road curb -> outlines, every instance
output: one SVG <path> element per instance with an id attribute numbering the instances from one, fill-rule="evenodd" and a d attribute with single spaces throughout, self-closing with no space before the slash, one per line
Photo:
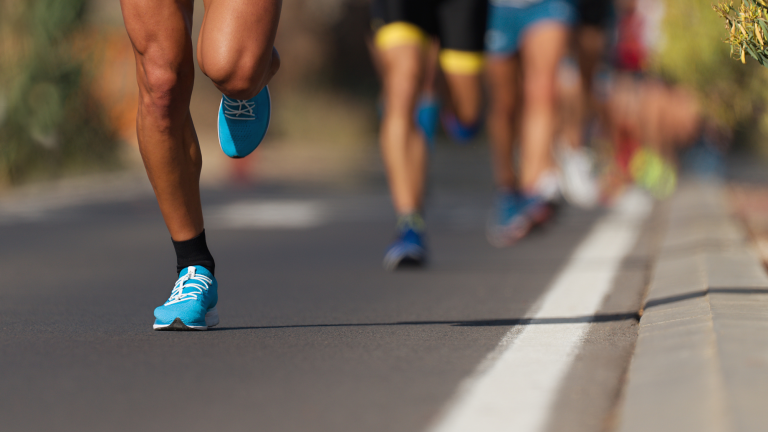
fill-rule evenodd
<path id="1" fill-rule="evenodd" d="M 664 238 L 654 267 L 641 321 L 637 345 L 630 367 L 617 430 L 624 432 L 647 431 L 763 431 L 768 423 L 768 410 L 764 409 L 768 396 L 768 278 L 742 227 L 729 213 L 723 184 L 715 182 L 690 181 L 683 184 L 671 200 Z"/>

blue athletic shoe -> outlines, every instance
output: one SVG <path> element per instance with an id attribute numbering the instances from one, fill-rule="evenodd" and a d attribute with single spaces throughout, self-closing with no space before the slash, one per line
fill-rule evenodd
<path id="1" fill-rule="evenodd" d="M 439 101 L 431 97 L 423 96 L 417 104 L 415 116 L 417 123 L 423 134 L 430 150 L 433 150 L 439 117 L 440 107 Z"/>
<path id="2" fill-rule="evenodd" d="M 396 239 L 388 248 L 384 258 L 383 265 L 386 270 L 392 271 L 404 267 L 420 267 L 426 264 L 427 258 L 427 254 L 423 238 L 423 221 L 419 215 L 414 214 L 401 217 L 398 223 L 398 234 Z"/>
<path id="3" fill-rule="evenodd" d="M 440 115 L 440 104 L 438 100 L 430 96 L 421 96 L 415 108 L 414 115 L 414 119 L 418 127 L 424 136 L 427 145 L 430 151 L 434 150 L 435 138 L 437 132 L 437 128 Z M 380 121 L 384 114 L 384 103 L 378 100 L 377 105 L 377 113 Z"/>
<path id="4" fill-rule="evenodd" d="M 271 102 L 269 90 L 266 86 L 261 92 L 249 100 L 236 100 L 223 95 L 221 100 L 218 118 L 218 134 L 220 145 L 225 154 L 232 158 L 243 158 L 255 150 L 262 141 L 268 130 L 271 114 Z"/>
<path id="5" fill-rule="evenodd" d="M 219 318 L 216 308 L 218 298 L 217 291 L 217 283 L 215 277 L 205 268 L 201 266 L 190 266 L 180 272 L 179 277 L 169 298 L 164 305 L 157 307 L 154 312 L 156 320 L 153 326 L 154 330 L 205 330 L 218 324 Z"/>
<path id="6" fill-rule="evenodd" d="M 480 130 L 482 125 L 482 121 L 478 119 L 477 123 L 469 126 L 462 124 L 454 114 L 450 112 L 444 112 L 441 118 L 443 127 L 449 136 L 455 141 L 461 144 L 466 144 L 476 136 Z"/>
<path id="7" fill-rule="evenodd" d="M 510 246 L 525 236 L 534 226 L 542 224 L 551 218 L 554 212 L 554 204 L 538 196 L 526 196 L 516 192 L 503 192 L 498 195 L 487 226 L 487 238 L 492 245 L 500 248 Z"/>

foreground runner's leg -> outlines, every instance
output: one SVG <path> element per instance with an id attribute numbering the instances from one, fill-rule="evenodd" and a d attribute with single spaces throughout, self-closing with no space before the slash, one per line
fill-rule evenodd
<path id="1" fill-rule="evenodd" d="M 277 71 L 280 63 L 279 56 L 273 46 L 281 9 L 281 0 L 205 0 L 205 14 L 198 41 L 197 56 L 200 68 L 214 83 L 223 94 L 218 117 L 218 132 L 221 148 L 228 157 L 241 158 L 247 156 L 261 143 L 269 126 L 271 114 L 271 102 L 267 84 Z"/>
<path id="2" fill-rule="evenodd" d="M 215 264 L 206 244 L 199 188 L 199 182 L 202 160 L 198 141 L 189 111 L 189 105 L 194 79 L 194 71 L 191 32 L 193 0 L 166 2 L 146 0 L 120 0 L 127 31 L 134 48 L 140 97 L 137 119 L 137 132 L 142 158 L 176 251 L 179 277 L 170 299 L 155 311 L 155 329 L 204 329 L 219 323 L 215 307 L 217 302 L 217 286 L 214 276 Z M 206 71 L 210 76 L 219 78 L 216 84 L 236 97 L 256 93 L 276 70 L 277 64 L 271 60 L 272 48 L 266 49 L 271 57 L 266 57 L 251 45 L 233 41 L 241 58 L 257 58 L 255 62 Z M 251 31 L 257 40 L 273 40 L 279 9 L 279 1 L 261 1 L 249 8 L 234 4 L 233 10 L 267 16 L 275 25 Z M 221 52 L 227 53 L 227 39 L 217 41 Z M 210 0 L 205 7 L 213 9 L 220 0 Z M 218 31 L 220 24 L 211 28 L 206 34 Z M 238 29 L 237 18 L 228 24 Z M 232 68 L 244 71 L 243 75 L 234 73 Z M 228 77 L 214 74 L 229 71 Z M 271 31 L 272 38 L 260 36 Z M 244 82 L 252 84 L 247 89 Z"/>

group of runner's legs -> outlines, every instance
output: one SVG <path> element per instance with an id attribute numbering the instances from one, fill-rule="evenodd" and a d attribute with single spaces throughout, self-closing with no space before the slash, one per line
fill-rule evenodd
<path id="1" fill-rule="evenodd" d="M 370 47 L 382 82 L 381 153 L 397 218 L 396 239 L 385 252 L 384 265 L 390 271 L 406 265 L 423 265 L 427 260 L 423 212 L 429 149 L 433 143 L 439 117 L 448 135 L 456 141 L 469 141 L 486 125 L 491 146 L 492 164 L 497 194 L 488 226 L 488 239 L 496 246 L 509 246 L 552 215 L 561 191 L 570 194 L 578 204 L 593 205 L 597 193 L 589 182 L 579 183 L 591 168 L 583 153 L 584 123 L 596 110 L 591 97 L 593 77 L 605 46 L 605 30 L 613 12 L 611 0 L 553 0 L 372 0 Z M 222 149 L 231 158 L 245 157 L 261 143 L 269 124 L 272 103 L 266 86 L 281 64 L 274 43 L 281 10 L 281 0 L 204 0 L 205 13 L 195 54 L 191 38 L 193 0 L 174 1 L 121 0 L 126 27 L 135 51 L 140 98 L 137 126 L 140 152 L 176 251 L 179 277 L 169 299 L 155 310 L 155 329 L 206 329 L 218 323 L 215 263 L 206 243 L 199 187 L 202 158 L 189 107 L 194 78 L 194 59 L 222 93 L 217 131 Z M 560 116 L 562 93 L 558 78 L 567 52 L 573 52 L 580 70 L 570 123 Z M 560 168 L 554 163 L 554 142 L 559 144 Z M 519 164 L 515 165 L 515 146 L 519 143 Z M 570 187 L 562 188 L 564 174 Z"/>
<path id="2" fill-rule="evenodd" d="M 470 140 L 485 120 L 491 147 L 492 166 L 497 194 L 487 231 L 489 241 L 498 247 L 511 245 L 525 235 L 531 228 L 548 220 L 554 212 L 560 189 L 560 175 L 553 162 L 553 147 L 558 129 L 558 72 L 579 18 L 598 33 L 610 18 L 611 1 L 584 2 L 588 15 L 570 0 L 434 0 L 417 2 L 405 0 L 374 0 L 372 6 L 373 48 L 383 86 L 383 114 L 381 124 L 380 141 L 394 207 L 398 217 L 395 240 L 385 253 L 384 266 L 390 270 L 407 265 L 423 265 L 427 259 L 422 212 L 428 151 L 425 142 L 433 139 L 433 128 L 419 103 L 425 69 L 430 71 L 432 46 L 438 44 L 437 69 L 442 78 L 442 123 L 449 136 L 458 141 Z M 588 182 L 578 189 L 581 204 L 592 205 L 597 201 L 597 189 Z M 586 62 L 585 73 L 593 73 L 597 59 Z M 515 145 L 519 143 L 520 163 L 515 165 Z M 574 141 L 569 151 L 577 152 L 582 143 Z M 588 162 L 583 174 L 590 176 Z M 488 107 L 484 114 L 485 93 Z M 591 83 L 591 79 L 583 79 L 584 85 Z"/>

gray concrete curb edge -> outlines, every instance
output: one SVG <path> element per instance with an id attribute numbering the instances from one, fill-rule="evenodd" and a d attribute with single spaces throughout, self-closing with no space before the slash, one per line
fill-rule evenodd
<path id="1" fill-rule="evenodd" d="M 716 182 L 688 181 L 683 183 L 670 204 L 666 230 L 652 273 L 649 291 L 640 323 L 638 340 L 629 370 L 617 430 L 624 432 L 647 431 L 762 431 L 768 429 L 768 312 L 768 277 L 743 228 L 729 213 L 723 184 Z"/>

